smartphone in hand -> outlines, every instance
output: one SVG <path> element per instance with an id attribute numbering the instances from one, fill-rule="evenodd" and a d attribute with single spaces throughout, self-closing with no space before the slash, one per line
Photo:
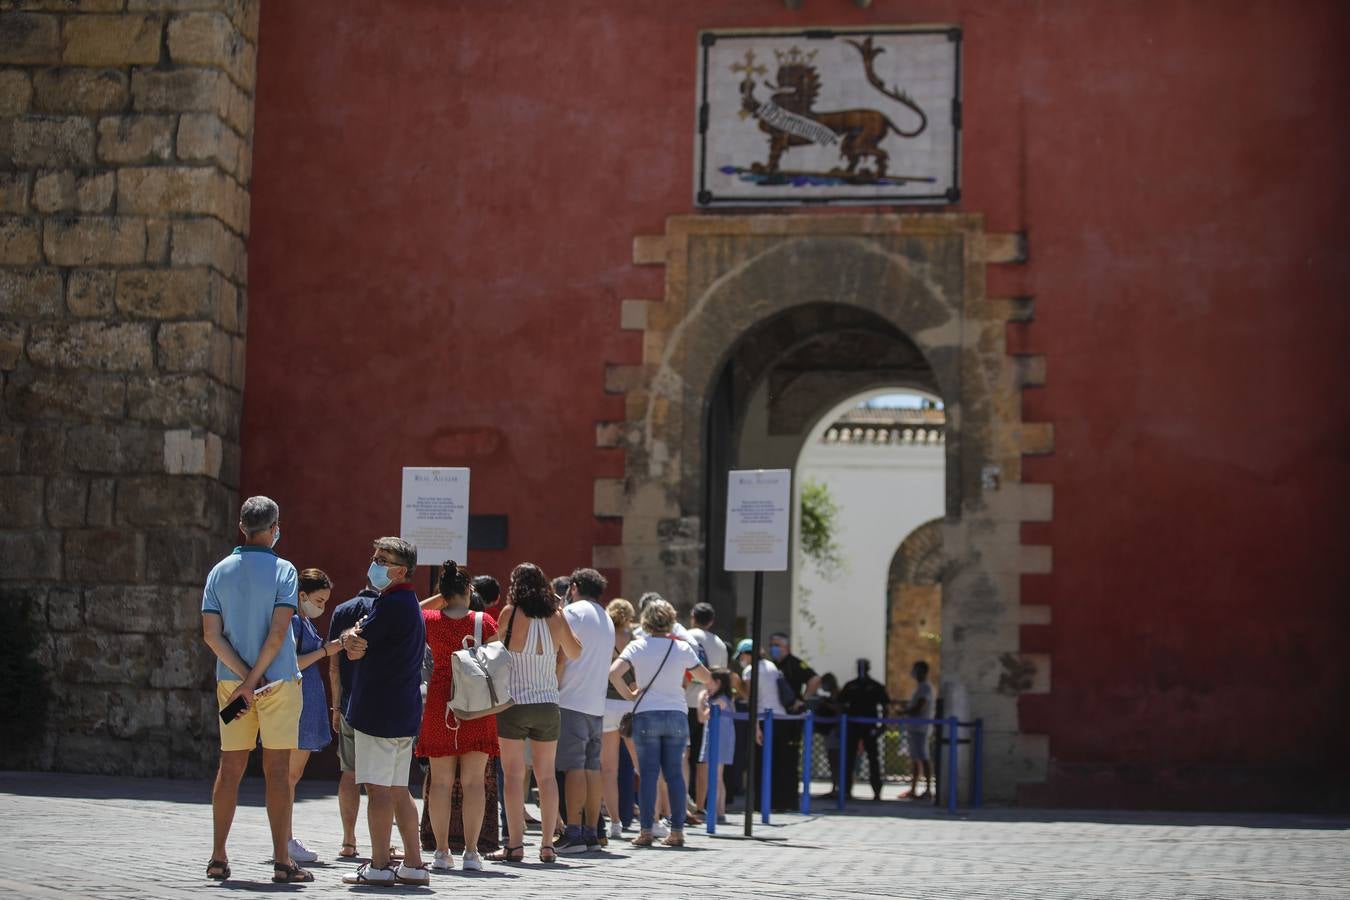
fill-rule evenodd
<path id="1" fill-rule="evenodd" d="M 240 715 L 244 710 L 246 706 L 244 697 L 240 696 L 220 711 L 220 716 L 223 723 L 228 724 Z"/>

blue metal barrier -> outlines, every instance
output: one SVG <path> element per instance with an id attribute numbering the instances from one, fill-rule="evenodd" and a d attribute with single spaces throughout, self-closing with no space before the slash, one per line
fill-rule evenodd
<path id="1" fill-rule="evenodd" d="M 836 809 L 844 810 L 849 790 L 848 753 L 849 725 L 936 726 L 941 734 L 945 731 L 948 754 L 946 769 L 946 805 L 949 812 L 956 813 L 958 793 L 958 756 L 959 728 L 973 727 L 971 768 L 972 772 L 971 806 L 982 806 L 983 721 L 979 719 L 969 722 L 960 722 L 954 717 L 939 719 L 900 717 L 817 717 L 812 711 L 802 715 L 777 715 L 771 710 L 764 710 L 760 715 L 763 726 L 760 802 L 762 823 L 771 824 L 773 758 L 772 744 L 775 719 L 804 721 L 802 793 L 799 806 L 802 814 L 811 812 L 812 754 L 816 724 L 836 724 L 839 732 L 839 759 L 836 774 Z M 716 834 L 717 772 L 720 728 L 733 726 L 734 720 L 750 721 L 748 713 L 726 713 L 713 706 L 708 724 L 708 786 L 705 803 L 707 833 Z"/>

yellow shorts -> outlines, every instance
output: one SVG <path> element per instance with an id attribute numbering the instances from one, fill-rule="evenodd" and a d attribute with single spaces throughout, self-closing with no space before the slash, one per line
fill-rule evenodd
<path id="1" fill-rule="evenodd" d="M 285 681 L 262 697 L 256 698 L 253 704 L 229 724 L 220 724 L 221 751 L 252 750 L 257 744 L 260 735 L 264 749 L 297 749 L 299 721 L 302 707 L 301 680 Z M 223 708 L 228 698 L 243 682 L 232 680 L 217 682 L 217 709 Z"/>

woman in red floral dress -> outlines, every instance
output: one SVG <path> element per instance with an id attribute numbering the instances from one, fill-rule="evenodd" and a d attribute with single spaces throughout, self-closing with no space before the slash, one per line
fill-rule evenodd
<path id="1" fill-rule="evenodd" d="M 424 715 L 415 755 L 430 758 L 430 783 L 427 801 L 429 816 L 437 843 L 431 867 L 435 872 L 454 869 L 449 843 L 452 788 L 458 774 L 463 796 L 462 813 L 465 847 L 462 866 L 466 870 L 482 870 L 478 849 L 479 834 L 484 820 L 485 795 L 484 780 L 489 758 L 498 754 L 498 739 L 495 715 L 460 722 L 446 707 L 451 695 L 451 654 L 463 648 L 463 638 L 475 635 L 475 619 L 481 617 L 481 640 L 488 641 L 498 628 L 493 617 L 469 611 L 471 583 L 468 571 L 452 561 L 445 562 L 439 577 L 439 593 L 421 603 L 428 644 L 434 658 L 434 670 L 428 686 Z"/>

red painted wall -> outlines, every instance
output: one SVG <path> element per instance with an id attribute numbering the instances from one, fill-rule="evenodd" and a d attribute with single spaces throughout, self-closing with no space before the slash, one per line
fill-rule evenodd
<path id="1" fill-rule="evenodd" d="M 1050 734 L 1052 780 L 1025 799 L 1063 804 L 1350 806 L 1339 770 L 1350 744 L 1341 703 L 1350 681 L 1345 645 L 1350 485 L 1350 393 L 1342 383 L 1350 265 L 1345 249 L 1350 11 L 1337 2 L 952 2 L 808 0 L 794 13 L 775 2 L 345 2 L 264 4 L 257 95 L 243 492 L 268 492 L 282 503 L 286 553 L 299 564 L 326 567 L 344 597 L 358 588 L 371 536 L 397 531 L 400 466 L 472 464 L 474 512 L 510 514 L 510 550 L 473 555 L 473 569 L 504 577 L 513 563 L 530 557 L 555 574 L 589 562 L 592 544 L 618 543 L 618 528 L 591 516 L 593 478 L 622 475 L 622 456 L 594 449 L 594 422 L 622 418 L 622 399 L 603 393 L 603 364 L 639 361 L 640 338 L 619 330 L 619 299 L 661 297 L 662 271 L 631 266 L 631 237 L 662 232 L 665 216 L 690 212 L 697 29 L 702 27 L 954 23 L 964 28 L 963 210 L 984 212 L 990 230 L 1028 233 L 1031 262 L 991 274 L 991 295 L 1035 295 L 1036 322 L 1009 331 L 1010 348 L 1049 356 L 1049 385 L 1027 392 L 1025 419 L 1055 422 L 1055 455 L 1027 461 L 1026 479 L 1055 484 L 1055 521 L 1025 528 L 1024 541 L 1053 546 L 1054 574 L 1024 580 L 1024 602 L 1053 604 L 1053 625 L 1025 629 L 1023 646 L 1053 654 L 1053 693 L 1022 699 L 1022 730 Z"/>

